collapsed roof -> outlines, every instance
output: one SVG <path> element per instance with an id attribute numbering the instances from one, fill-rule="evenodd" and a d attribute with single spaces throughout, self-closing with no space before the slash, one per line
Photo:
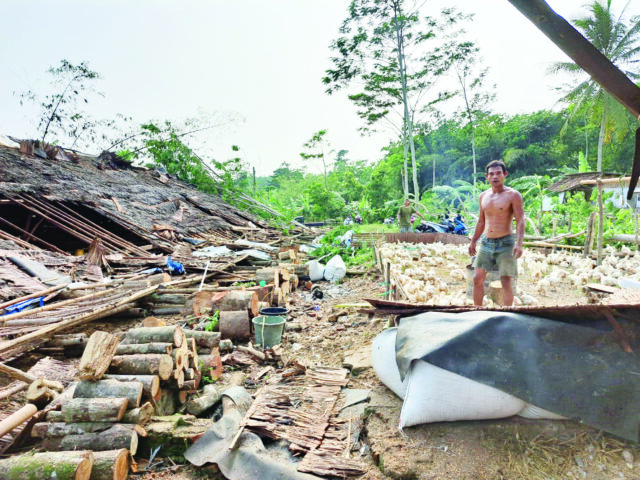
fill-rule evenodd
<path id="1" fill-rule="evenodd" d="M 171 252 L 181 238 L 201 239 L 207 234 L 213 233 L 224 238 L 234 238 L 244 231 L 258 231 L 269 227 L 257 218 L 226 203 L 217 196 L 201 192 L 170 175 L 157 170 L 150 170 L 123 165 L 112 156 L 104 155 L 98 157 L 82 155 L 52 146 L 45 151 L 34 147 L 32 142 L 22 141 L 19 149 L 0 144 L 0 203 L 3 213 L 0 217 L 0 235 L 5 230 L 4 239 L 19 236 L 25 241 L 47 249 L 70 252 L 71 248 L 64 248 L 62 240 L 56 242 L 54 231 L 58 234 L 62 231 L 76 243 L 75 247 L 88 246 L 96 236 L 102 237 L 108 251 L 142 255 L 152 249 Z"/>

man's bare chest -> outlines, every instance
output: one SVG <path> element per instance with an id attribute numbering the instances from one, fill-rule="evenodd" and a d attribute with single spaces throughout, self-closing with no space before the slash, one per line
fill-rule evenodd
<path id="1" fill-rule="evenodd" d="M 505 192 L 506 193 L 495 194 L 491 194 L 485 195 L 482 202 L 482 206 L 486 214 L 493 215 L 498 215 L 511 214 L 513 210 L 511 202 L 511 196 Z"/>

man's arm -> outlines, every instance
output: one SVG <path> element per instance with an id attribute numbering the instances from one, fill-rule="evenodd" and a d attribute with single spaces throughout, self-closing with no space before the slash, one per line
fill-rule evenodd
<path id="1" fill-rule="evenodd" d="M 485 223 L 485 213 L 482 204 L 483 193 L 479 198 L 479 214 L 474 233 L 469 246 L 469 254 L 472 256 L 476 255 L 476 245 L 478 240 L 484 231 Z"/>
<path id="2" fill-rule="evenodd" d="M 512 206 L 516 223 L 516 243 L 513 250 L 513 253 L 516 258 L 520 258 L 523 253 L 523 242 L 525 230 L 525 226 L 523 202 L 522 196 L 519 192 L 515 191 L 512 202 Z"/>

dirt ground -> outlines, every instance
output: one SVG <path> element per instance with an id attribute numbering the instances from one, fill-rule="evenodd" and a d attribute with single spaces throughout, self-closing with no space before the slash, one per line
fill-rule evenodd
<path id="1" fill-rule="evenodd" d="M 397 428 L 402 401 L 381 383 L 371 368 L 352 373 L 348 387 L 371 389 L 371 400 L 365 412 L 366 416 L 358 450 L 351 455 L 360 455 L 369 467 L 362 479 L 435 480 L 539 480 L 576 479 L 610 480 L 640 478 L 640 447 L 573 421 L 530 420 L 518 417 L 496 420 L 436 423 L 407 428 L 401 431 Z M 372 316 L 358 311 L 364 298 L 381 297 L 386 289 L 379 272 L 373 270 L 362 275 L 348 277 L 340 286 L 319 282 L 324 299 L 312 299 L 310 293 L 300 290 L 292 294 L 290 323 L 299 325 L 300 330 L 286 329 L 283 339 L 284 358 L 295 358 L 309 366 L 341 367 L 345 356 L 355 350 L 369 348 L 374 337 L 397 319 L 389 316 Z M 174 465 L 167 459 L 158 464 L 157 471 L 136 475 L 143 480 L 157 479 L 180 480 L 194 478 L 223 479 L 215 468 L 197 468 L 187 465 Z M 541 298 L 541 303 L 553 304 L 581 302 L 585 300 L 578 288 L 558 286 L 556 290 Z M 139 321 L 124 320 L 91 324 L 91 329 L 125 330 L 137 325 Z M 526 291 L 533 288 L 525 273 L 519 280 L 519 287 Z M 246 385 L 248 390 L 254 393 L 258 385 Z M 21 394 L 12 399 L 20 403 Z"/>

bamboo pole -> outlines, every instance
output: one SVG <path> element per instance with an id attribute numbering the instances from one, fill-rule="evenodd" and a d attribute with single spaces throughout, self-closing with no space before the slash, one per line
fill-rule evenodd
<path id="1" fill-rule="evenodd" d="M 28 249 L 42 250 L 41 248 L 34 245 L 30 243 L 26 242 L 19 238 L 9 234 L 1 230 L 0 231 L 0 237 L 6 240 L 10 240 L 18 245 Z M 64 252 L 65 255 L 69 256 L 70 253 Z"/>
<path id="2" fill-rule="evenodd" d="M 54 251 L 59 253 L 68 254 L 57 247 L 45 241 L 23 229 L 15 225 L 4 218 L 0 217 L 0 221 L 6 225 L 17 230 L 26 235 L 32 238 L 37 242 L 44 245 Z"/>
<path id="3" fill-rule="evenodd" d="M 73 225 L 65 225 L 70 222 L 62 222 L 56 218 L 52 218 L 52 215 L 44 213 L 38 209 L 37 205 L 34 206 L 28 199 L 21 197 L 23 201 L 23 206 L 29 210 L 40 215 L 54 225 L 73 236 L 89 244 L 90 244 L 93 238 L 86 235 L 86 232 L 82 233 L 85 230 Z M 115 248 L 116 251 L 123 253 L 121 249 Z M 111 245 L 110 248 L 114 249 Z"/>
<path id="4" fill-rule="evenodd" d="M 120 301 L 113 305 L 108 305 L 94 312 L 92 315 L 86 316 L 73 317 L 53 325 L 51 325 L 9 341 L 0 346 L 0 355 L 9 351 L 14 348 L 24 345 L 35 340 L 42 340 L 47 338 L 54 333 L 103 317 L 105 313 L 115 314 L 121 310 L 125 310 L 129 308 L 129 303 L 144 297 L 156 290 L 157 286 L 153 286 L 138 292 Z"/>
<path id="5" fill-rule="evenodd" d="M 599 211 L 598 226 L 597 252 L 597 265 L 600 265 L 602 260 L 603 235 L 604 221 L 603 194 L 603 189 L 602 182 L 599 178 L 598 183 L 598 207 Z"/>
<path id="6" fill-rule="evenodd" d="M 60 203 L 61 202 L 56 202 L 58 208 L 66 210 L 77 217 L 83 222 L 95 228 L 99 232 L 103 232 L 104 235 L 107 235 L 122 244 L 122 246 L 135 253 L 140 254 L 142 251 L 144 255 L 149 253 L 129 242 L 114 234 L 108 230 L 101 226 L 88 219 L 79 213 L 74 211 L 65 205 Z"/>
<path id="7" fill-rule="evenodd" d="M 3 309 L 7 307 L 21 302 L 29 299 L 47 295 L 58 290 L 60 290 L 67 287 L 70 283 L 66 283 L 61 285 L 55 286 L 45 290 L 37 292 L 15 299 L 0 304 L 0 309 Z"/>
<path id="8" fill-rule="evenodd" d="M 7 417 L 0 422 L 0 437 L 1 437 L 8 433 L 21 424 L 36 414 L 38 410 L 36 406 L 32 404 L 27 404 L 17 411 Z"/>
<path id="9" fill-rule="evenodd" d="M 59 222 L 68 225 L 74 232 L 81 232 L 88 237 L 89 244 L 97 236 L 101 237 L 105 246 L 115 250 L 120 250 L 120 248 L 133 252 L 137 252 L 126 245 L 122 240 L 110 233 L 102 233 L 81 220 L 69 216 L 52 205 L 46 203 L 39 200 L 34 197 L 23 196 L 21 197 L 25 202 L 25 206 L 33 211 L 37 208 L 41 209 Z M 36 212 L 44 216 L 43 212 Z"/>

